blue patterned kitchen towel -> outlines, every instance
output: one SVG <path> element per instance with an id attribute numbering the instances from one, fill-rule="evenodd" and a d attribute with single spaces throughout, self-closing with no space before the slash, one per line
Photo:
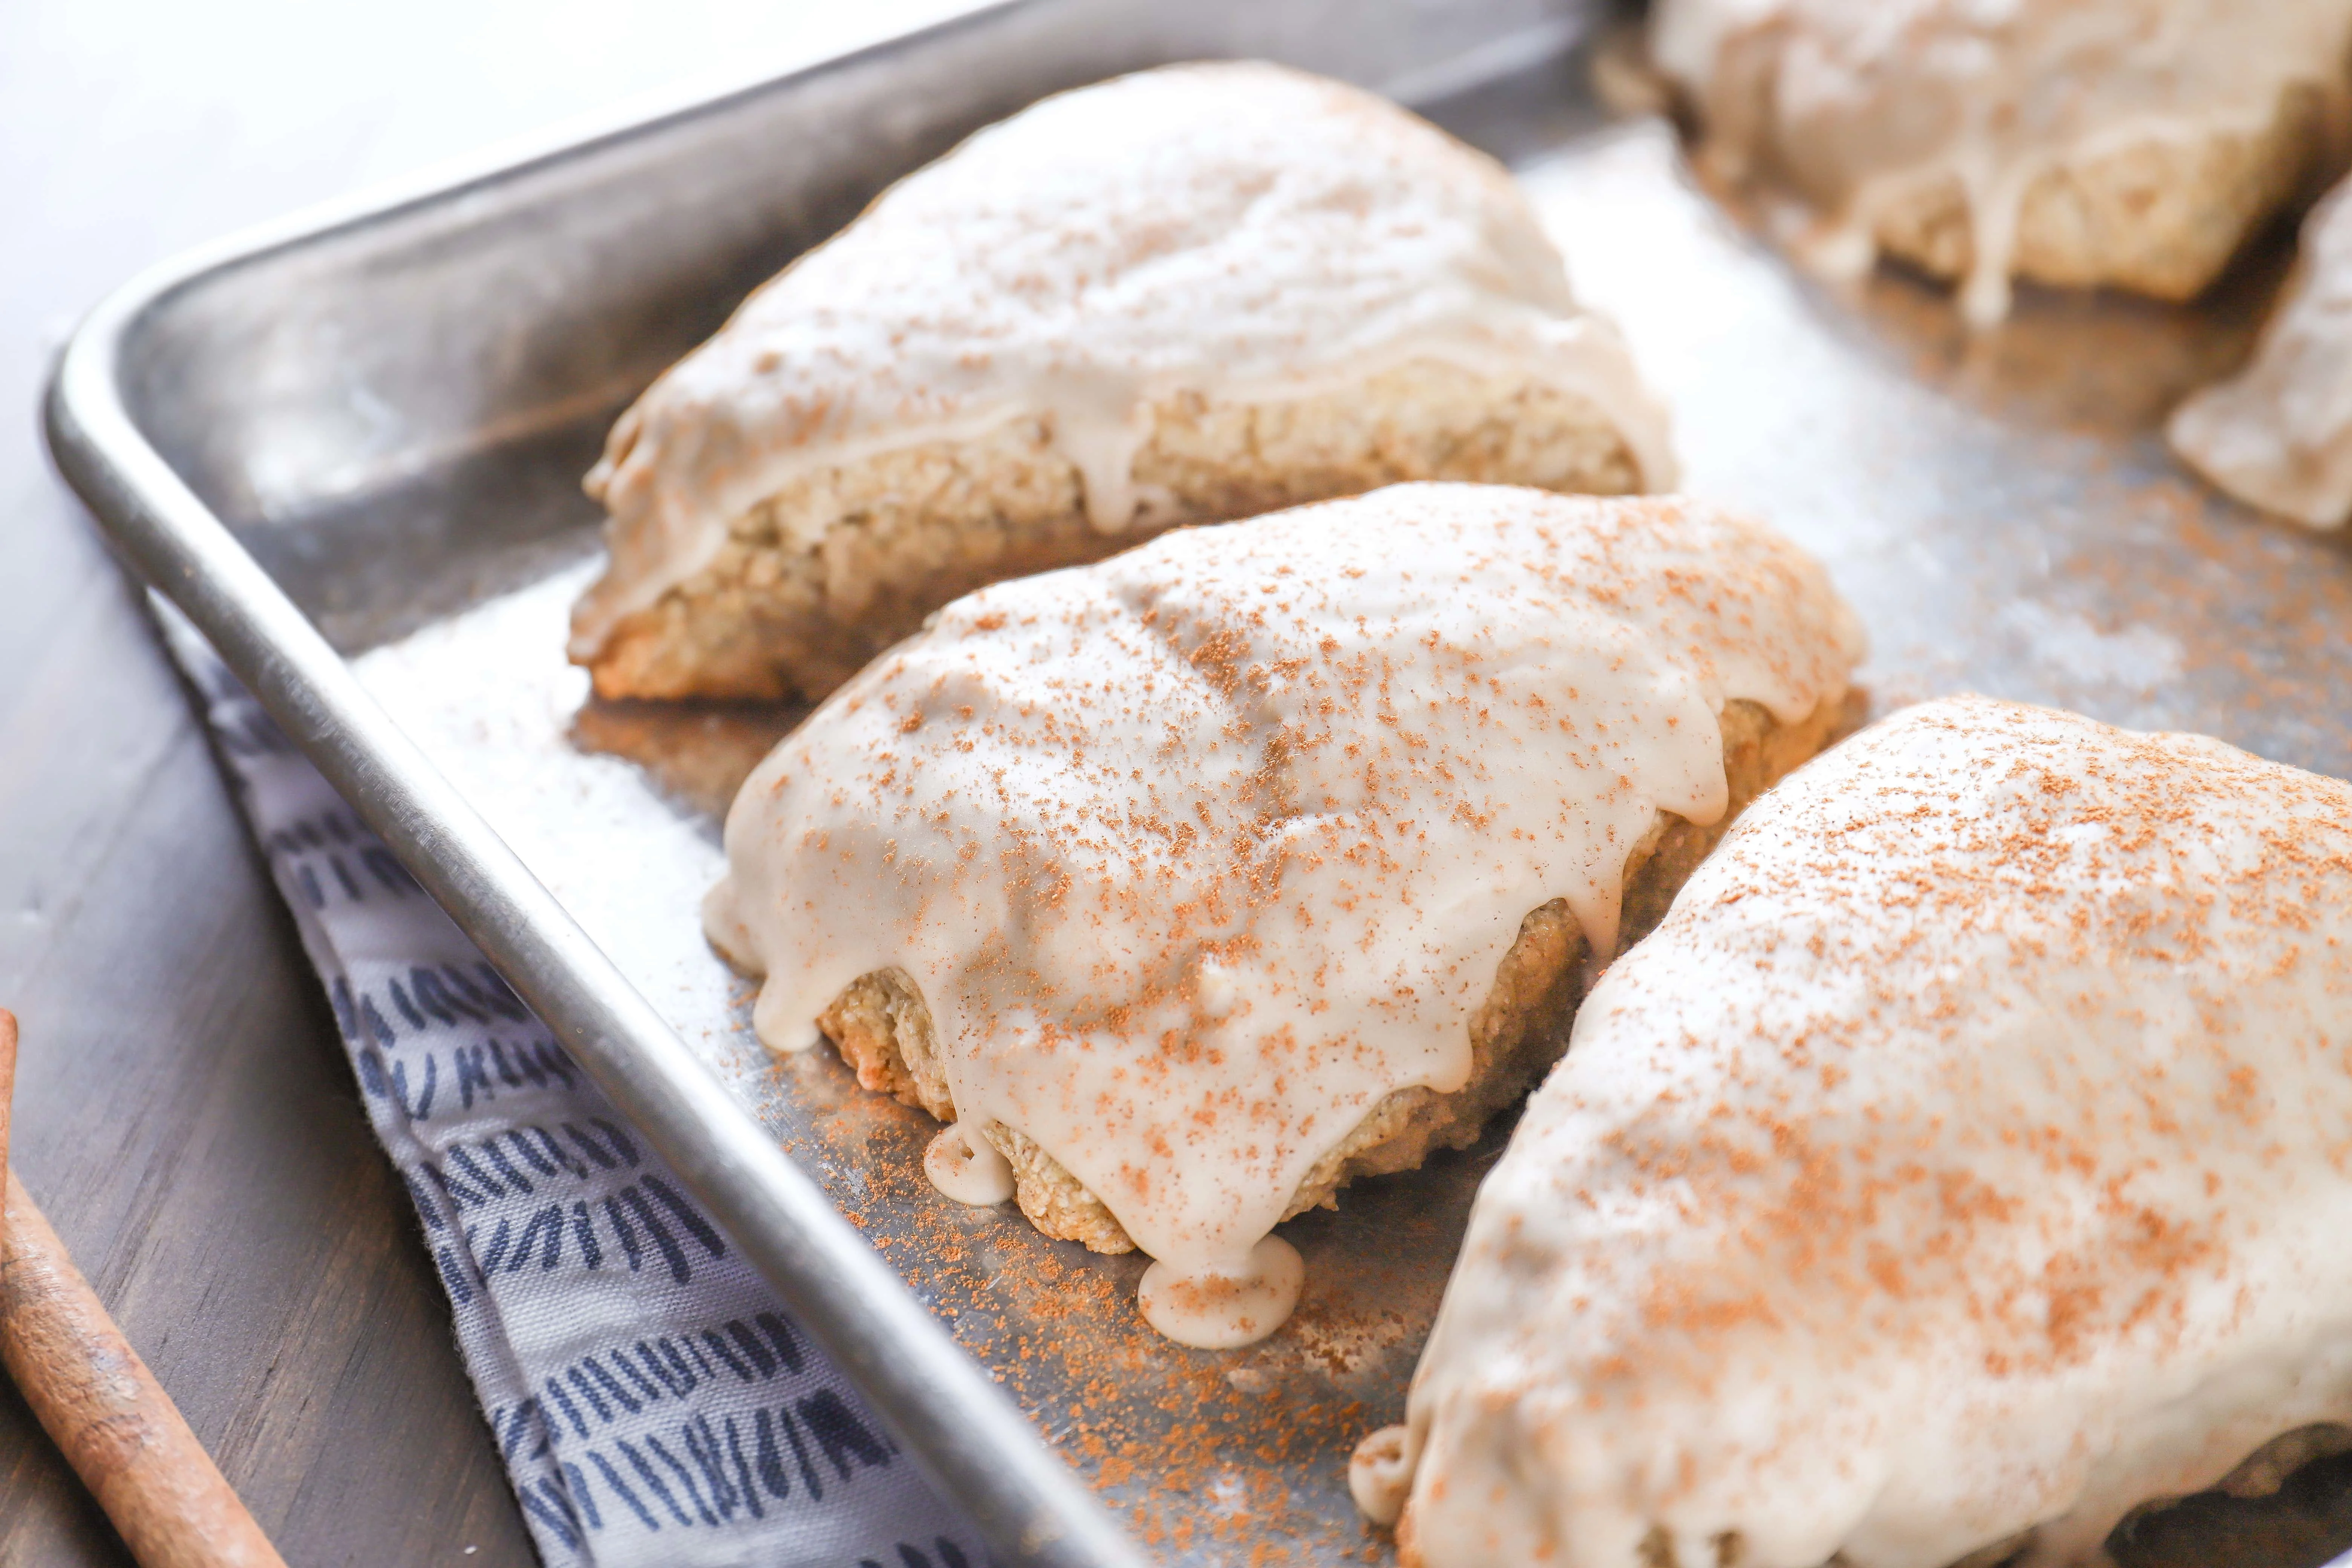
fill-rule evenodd
<path id="1" fill-rule="evenodd" d="M 551 1568 L 746 1564 L 847 1568 L 971 1568 L 985 1560 L 976 1534 L 929 1486 L 755 1274 L 466 938 L 276 727 L 184 619 L 157 601 L 168 644 L 195 686 L 243 805 L 331 998 L 374 1131 L 406 1184 L 449 1297 L 462 1353 L 541 1556 Z"/>

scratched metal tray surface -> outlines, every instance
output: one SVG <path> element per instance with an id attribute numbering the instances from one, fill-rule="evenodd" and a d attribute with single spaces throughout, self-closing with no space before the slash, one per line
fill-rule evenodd
<path id="1" fill-rule="evenodd" d="M 156 332 L 125 373 L 155 444 L 353 668 L 361 682 L 668 1023 L 1043 1429 L 1154 1559 L 1173 1563 L 1381 1562 L 1391 1550 L 1348 1505 L 1343 1460 L 1360 1435 L 1397 1416 L 1477 1183 L 1508 1131 L 1286 1225 L 1309 1279 L 1296 1319 L 1265 1343 L 1231 1353 L 1185 1351 L 1143 1330 L 1131 1304 L 1141 1258 L 1103 1258 L 1040 1237 L 1012 1211 L 969 1211 L 935 1194 L 919 1171 L 928 1119 L 860 1090 L 829 1052 L 772 1062 L 750 1038 L 749 992 L 701 943 L 695 906 L 719 869 L 719 823 L 737 782 L 800 715 L 791 707 L 597 702 L 561 656 L 566 609 L 595 567 L 597 515 L 576 488 L 614 413 L 755 283 L 845 218 L 872 191 L 971 128 L 1050 89 L 1171 58 L 1269 55 L 1381 85 L 1518 169 L 1588 300 L 1622 322 L 1649 378 L 1673 403 L 1687 489 L 1768 516 L 1824 559 L 1874 637 L 1864 681 L 1874 710 L 1958 689 L 2061 704 L 2119 723 L 2203 731 L 2292 764 L 2351 775 L 2352 558 L 2341 543 L 2263 521 L 2204 491 L 2168 460 L 2157 430 L 2183 392 L 2240 363 L 2284 262 L 2274 239 L 2193 309 L 2026 290 L 2010 324 L 1970 335 L 1937 290 L 1898 275 L 1837 291 L 1807 279 L 1689 181 L 1671 129 L 1653 119 L 1610 121 L 1588 89 L 1584 40 L 1599 19 L 1542 0 L 1350 6 L 1308 0 L 1179 8 L 1039 0 L 913 41 L 878 68 L 757 95 L 614 139 L 596 163 L 597 202 L 549 203 L 535 222 L 461 190 L 421 204 L 388 241 L 305 255 L 235 280 L 194 326 Z M 2320 1563 L 2352 1542 L 2352 1463 L 2322 1460 L 2262 1502 L 2205 1497 L 2139 1520 L 2116 1547 L 2126 1563 Z M 189 377 L 240 377 L 236 400 L 179 396 Z"/>

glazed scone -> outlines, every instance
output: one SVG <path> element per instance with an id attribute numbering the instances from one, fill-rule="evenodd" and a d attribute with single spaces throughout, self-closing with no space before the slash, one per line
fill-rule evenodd
<path id="1" fill-rule="evenodd" d="M 1555 899 L 1527 914 L 1483 1001 L 1467 1019 L 1471 1067 L 1463 1088 L 1445 1093 L 1420 1084 L 1393 1090 L 1302 1175 L 1280 1218 L 1336 1204 L 1337 1190 L 1357 1178 L 1417 1168 L 1434 1149 L 1469 1147 L 1492 1115 L 1518 1100 L 1563 1051 L 1594 950 L 1564 900 Z M 1719 713 L 1727 802 L 1721 816 L 1702 824 L 1661 808 L 1626 858 L 1618 936 L 1611 955 L 1642 938 L 1663 917 L 1678 888 L 1750 801 L 1822 747 L 1841 717 L 1837 703 L 1826 700 L 1798 722 L 1784 724 L 1757 702 L 1734 698 Z M 951 1123 L 958 1118 L 920 990 L 902 969 L 861 975 L 817 1018 L 818 1028 L 856 1072 L 861 1084 Z M 1107 1253 L 1124 1253 L 1136 1246 L 1114 1215 L 1035 1142 L 1001 1123 L 982 1132 L 1010 1163 L 1019 1205 L 1043 1232 Z"/>
<path id="2" fill-rule="evenodd" d="M 2072 287 L 2111 285 L 2173 300 L 2200 293 L 2260 224 L 2292 198 L 2333 153 L 2352 76 L 2352 0 L 1660 0 L 1652 23 L 1652 56 L 1682 92 L 1700 127 L 1702 165 L 1726 182 L 1756 181 L 1797 195 L 1812 215 L 1800 250 L 1826 271 L 1859 276 L 1882 251 L 1943 278 L 1963 279 L 1962 306 L 1971 321 L 1989 324 L 2007 314 L 2012 277 Z"/>
<path id="3" fill-rule="evenodd" d="M 782 1052 L 832 1036 L 866 1081 L 954 1122 L 926 1164 L 951 1194 L 984 1202 L 1011 1194 L 1050 1234 L 1153 1256 L 1142 1303 L 1153 1325 L 1190 1343 L 1239 1344 L 1277 1327 L 1297 1290 L 1297 1259 L 1270 1229 L 1353 1176 L 1416 1165 L 1433 1146 L 1462 1143 L 1559 1054 L 1591 957 L 1654 920 L 1731 811 L 1820 747 L 1842 704 L 1860 632 L 1816 563 L 1770 531 L 1680 500 L 1596 500 L 1507 487 L 1410 485 L 1226 526 L 1181 531 L 1102 563 L 999 584 L 961 599 L 832 697 L 747 779 L 725 828 L 729 871 L 706 910 L 713 942 L 764 983 L 753 1016 L 761 1039 Z"/>
<path id="4" fill-rule="evenodd" d="M 2212 484 L 2254 507 L 2320 529 L 2340 528 L 2352 515 L 2352 196 L 2339 185 L 2304 224 L 2297 266 L 2261 336 L 2253 359 L 2240 374 L 2188 398 L 2168 421 L 2168 436 L 2176 453 Z"/>
<path id="5" fill-rule="evenodd" d="M 2205 737 L 2125 732 L 2072 715 L 1972 698 L 1912 708 L 1820 757 L 1750 809 L 1686 885 L 1664 921 L 1593 987 L 1570 1044 L 1486 1183 L 1409 1399 L 1408 1423 L 1366 1443 L 1349 1479 L 1368 1511 L 1395 1513 L 1403 1561 L 1433 1568 L 1788 1568 L 2097 1563 L 2116 1523 L 2138 1503 L 2206 1489 L 2279 1435 L 2352 1418 L 2352 786 L 2258 760 Z"/>
<path id="6" fill-rule="evenodd" d="M 1357 89 L 1265 64 L 1164 68 L 1052 98 L 983 132 L 886 193 L 857 220 L 753 294 L 720 332 L 663 376 L 616 424 L 587 488 L 608 510 L 609 567 L 575 608 L 571 652 L 606 697 L 820 697 L 954 596 L 989 582 L 1108 556 L 1176 523 L 1224 520 L 1417 478 L 1496 481 L 1598 494 L 1666 489 L 1674 478 L 1663 410 L 1642 385 L 1619 335 L 1575 303 L 1561 260 L 1506 170 L 1410 114 Z"/>

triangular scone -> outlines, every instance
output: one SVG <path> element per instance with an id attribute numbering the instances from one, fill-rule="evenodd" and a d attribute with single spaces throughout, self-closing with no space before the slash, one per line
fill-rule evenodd
<path id="1" fill-rule="evenodd" d="M 1486 1182 L 1409 1401 L 1409 1425 L 1366 1444 L 1351 1479 L 1373 1512 L 1410 1496 L 1400 1532 L 1405 1561 L 1439 1568 L 1939 1568 L 1955 1563 L 2095 1563 L 2112 1528 L 2137 1503 L 2210 1487 L 2281 1433 L 2352 1417 L 2352 788 L 2190 735 L 2130 733 L 2063 713 L 1969 697 L 1909 709 L 1811 763 L 1749 808 L 1652 935 L 1617 963 L 1586 999 L 1570 1046 Z"/>
<path id="2" fill-rule="evenodd" d="M 2339 186 L 2304 223 L 2297 267 L 2264 329 L 2252 363 L 2235 377 L 2198 392 L 2175 411 L 2167 434 L 2174 451 L 2211 483 L 2249 504 L 2315 528 L 2336 529 L 2352 518 L 2352 196 L 2349 184 Z"/>
<path id="3" fill-rule="evenodd" d="M 1814 215 L 1801 248 L 1829 271 L 1860 273 L 1881 250 L 1942 278 L 1961 279 L 1968 315 L 1987 323 L 2007 313 L 2012 276 L 2068 287 L 2113 285 L 2174 300 L 2200 293 L 2260 223 L 2286 202 L 2318 165 L 2345 108 L 2352 6 L 2347 0 L 1661 0 L 1653 11 L 1652 50 L 1701 121 L 1704 164 L 1727 180 L 1758 177 L 1804 200 Z"/>
<path id="4" fill-rule="evenodd" d="M 1146 1316 L 1189 1343 L 1241 1343 L 1277 1326 L 1298 1283 L 1259 1291 L 1244 1323 L 1177 1289 L 1183 1281 L 1262 1281 L 1270 1228 L 1355 1175 L 1412 1167 L 1436 1144 L 1463 1145 L 1558 1055 L 1591 955 L 1654 920 L 1734 809 L 1817 749 L 1838 715 L 1860 633 L 1819 566 L 1772 531 L 1680 500 L 1597 500 L 1508 487 L 1421 484 L 1165 537 L 1103 563 L 999 584 L 961 599 L 832 697 L 747 779 L 725 827 L 729 873 L 707 906 L 712 940 L 765 982 L 754 1016 L 761 1038 L 781 1051 L 831 1035 L 867 1082 L 956 1122 L 951 1194 L 1018 1198 L 1040 1227 L 1108 1252 L 1139 1247 L 1161 1261 L 1144 1281 Z M 1001 1154 L 997 1189 L 963 1178 Z"/>
<path id="5" fill-rule="evenodd" d="M 572 650 L 605 696 L 821 696 L 955 595 L 1005 577 L 1103 558 L 1175 523 L 1226 520 L 1406 479 L 1454 478 L 1602 494 L 1668 489 L 1674 478 L 1663 410 L 1641 384 L 1615 329 L 1577 307 L 1559 255 L 1506 170 L 1407 112 L 1360 90 L 1266 64 L 1165 68 L 1052 98 L 983 132 L 883 195 L 861 217 L 752 295 L 724 330 L 663 376 L 615 426 L 588 488 L 607 507 L 611 565 L 575 609 Z"/>

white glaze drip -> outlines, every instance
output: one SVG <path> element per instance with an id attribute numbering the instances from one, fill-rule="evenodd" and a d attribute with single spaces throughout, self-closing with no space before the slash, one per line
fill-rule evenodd
<path id="1" fill-rule="evenodd" d="M 1414 1467 L 1409 1462 L 1410 1429 L 1402 1424 L 1380 1428 L 1360 1442 L 1351 1453 L 1347 1475 L 1350 1496 L 1360 1512 L 1374 1524 L 1391 1526 L 1398 1521 L 1410 1489 Z"/>
<path id="2" fill-rule="evenodd" d="M 1249 403 L 1312 396 L 1421 358 L 1495 376 L 1514 375 L 1587 397 L 1618 425 L 1649 489 L 1673 483 L 1664 412 L 1643 388 L 1613 327 L 1578 310 L 1559 255 L 1502 167 L 1370 94 L 1273 66 L 1239 63 L 1154 70 L 1044 100 L 888 190 L 862 217 L 751 296 L 724 330 L 663 376 L 616 426 L 588 485 L 610 510 L 611 567 L 574 613 L 574 656 L 593 656 L 616 624 L 710 562 L 732 520 L 803 472 L 922 442 L 969 438 L 1013 420 L 1043 416 L 1057 447 L 1082 474 L 1089 519 L 1108 533 L 1129 528 L 1140 503 L 1129 474 L 1154 403 L 1184 390 Z"/>
<path id="3" fill-rule="evenodd" d="M 2239 375 L 2195 394 L 2174 413 L 2167 432 L 2175 451 L 2213 484 L 2251 505 L 2318 529 L 2338 529 L 2352 516 L 2352 196 L 2351 182 L 2338 187 L 2304 225 L 2297 270 L 2265 327 L 2252 361 Z"/>
<path id="4" fill-rule="evenodd" d="M 1280 1237 L 1267 1236 L 1255 1244 L 1239 1270 L 1208 1269 L 1186 1272 L 1161 1259 L 1148 1268 L 1139 1288 L 1139 1307 L 1147 1323 L 1168 1339 L 1192 1348 L 1213 1350 L 1241 1348 L 1263 1339 L 1289 1319 L 1304 1281 L 1304 1263 L 1297 1250 Z"/>
<path id="5" fill-rule="evenodd" d="M 993 1206 L 1013 1197 L 1016 1186 L 1011 1163 L 965 1120 L 942 1129 L 928 1144 L 924 1157 L 925 1173 L 936 1189 L 953 1201 L 971 1206 Z"/>
<path id="6" fill-rule="evenodd" d="M 1240 1275 L 1310 1168 L 1391 1090 L 1460 1088 L 1471 1068 L 1467 1025 L 1529 909 L 1564 897 L 1599 951 L 1612 947 L 1625 857 L 1662 808 L 1706 823 L 1725 807 L 1718 711 L 1742 697 L 1794 723 L 1842 693 L 1860 635 L 1817 565 L 1770 531 L 1676 500 L 1597 501 L 1500 487 L 1412 485 L 1233 525 L 1179 531 L 1097 566 L 1002 584 L 961 600 L 827 700 L 750 776 L 727 820 L 728 879 L 707 906 L 714 942 L 767 980 L 754 1015 L 761 1038 L 781 1050 L 805 1044 L 819 1013 L 858 975 L 895 963 L 915 977 L 935 1021 L 938 1055 L 959 1113 L 1026 1133 L 1105 1203 L 1139 1246 L 1184 1276 Z"/>
<path id="7" fill-rule="evenodd" d="M 1974 255 L 1960 294 L 1965 315 L 1979 325 L 2007 315 L 2020 212 L 2028 191 L 2051 169 L 2141 144 L 2219 132 L 2257 133 L 2270 124 L 2288 87 L 2307 83 L 2342 101 L 2352 6 L 2341 0 L 1659 0 L 1651 39 L 1655 61 L 1692 96 L 1706 121 L 1706 154 L 1731 178 L 1769 166 L 1815 205 L 1819 226 L 1798 251 L 1832 274 L 1859 274 L 1872 263 L 1880 216 L 1923 188 L 1957 181 L 1970 215 Z"/>
<path id="8" fill-rule="evenodd" d="M 1763 1568 L 1938 1568 L 2031 1529 L 2033 1568 L 2091 1563 L 2117 1519 L 2140 1500 L 2200 1490 L 2278 1434 L 2352 1413 L 2352 786 L 2255 760 L 2204 737 L 2134 734 L 2048 710 L 1965 698 L 1909 710 L 1811 763 L 1748 810 L 1652 935 L 1616 963 L 1584 1004 L 1569 1049 L 1486 1182 L 1408 1405 L 1409 1525 L 1428 1568 L 1633 1568 L 1660 1561 Z"/>

